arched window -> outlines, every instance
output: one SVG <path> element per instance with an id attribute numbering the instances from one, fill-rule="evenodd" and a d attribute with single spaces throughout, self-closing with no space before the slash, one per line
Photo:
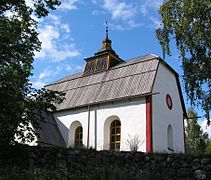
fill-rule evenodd
<path id="1" fill-rule="evenodd" d="M 75 148 L 77 148 L 82 147 L 83 143 L 83 131 L 82 126 L 80 126 L 76 128 L 75 133 L 75 139 L 74 144 Z"/>
<path id="2" fill-rule="evenodd" d="M 120 145 L 121 133 L 121 122 L 119 120 L 116 120 L 112 121 L 112 122 L 110 126 L 110 150 L 117 151 L 121 150 L 120 149 Z"/>
<path id="3" fill-rule="evenodd" d="M 169 125 L 167 131 L 167 142 L 168 150 L 173 151 L 174 151 L 173 140 L 173 132 L 172 127 L 173 126 Z"/>

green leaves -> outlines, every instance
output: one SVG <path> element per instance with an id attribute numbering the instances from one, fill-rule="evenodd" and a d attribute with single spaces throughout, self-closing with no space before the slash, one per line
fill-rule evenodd
<path id="1" fill-rule="evenodd" d="M 204 153 L 206 148 L 208 144 L 209 138 L 208 140 L 208 135 L 207 133 L 203 133 L 200 126 L 197 122 L 197 113 L 191 108 L 189 108 L 187 114 L 188 116 L 186 129 L 186 142 L 192 150 L 193 152 L 198 153 Z"/>
<path id="2" fill-rule="evenodd" d="M 38 17 L 47 16 L 49 9 L 55 9 L 55 6 L 61 4 L 56 0 L 34 0 L 34 8 L 26 6 L 26 0 L 1 0 L 0 5 L 0 80 L 0 144 L 10 144 L 15 142 L 15 135 L 22 139 L 22 141 L 30 141 L 34 139 L 35 128 L 37 128 L 42 118 L 42 110 L 49 111 L 55 110 L 54 103 L 61 103 L 63 99 L 63 94 L 44 89 L 38 90 L 34 89 L 29 82 L 29 78 L 32 73 L 31 71 L 33 68 L 32 64 L 34 60 L 34 52 L 41 50 L 41 44 L 38 38 L 37 27 L 37 23 L 31 16 L 34 12 Z"/>
<path id="3" fill-rule="evenodd" d="M 161 18 L 162 24 L 161 28 L 157 29 L 156 34 L 159 41 L 162 47 L 163 51 L 164 59 L 166 54 L 170 56 L 170 51 L 169 47 L 170 39 L 175 39 L 178 50 L 179 50 L 182 61 L 182 66 L 184 73 L 183 78 L 186 92 L 191 101 L 192 105 L 201 106 L 205 112 L 209 124 L 209 116 L 211 109 L 211 12 L 210 8 L 211 0 L 166 0 L 161 6 L 159 11 Z"/>

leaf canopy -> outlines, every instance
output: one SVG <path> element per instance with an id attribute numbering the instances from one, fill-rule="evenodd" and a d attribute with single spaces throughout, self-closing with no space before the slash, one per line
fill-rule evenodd
<path id="1" fill-rule="evenodd" d="M 211 109 L 211 0 L 165 0 L 163 4 L 160 6 L 159 13 L 161 17 L 162 27 L 156 30 L 157 37 L 162 47 L 163 51 L 163 56 L 167 55 L 171 55 L 171 53 L 169 45 L 171 40 L 175 40 L 182 62 L 182 66 L 184 73 L 183 78 L 186 92 L 193 106 L 194 105 L 201 106 L 206 113 L 206 117 L 209 121 L 210 117 L 209 116 Z"/>
<path id="2" fill-rule="evenodd" d="M 41 50 L 41 43 L 38 38 L 37 27 L 37 22 L 32 18 L 32 14 L 36 15 L 39 18 L 47 16 L 50 9 L 55 9 L 56 6 L 60 4 L 58 0 L 33 0 L 32 7 L 28 7 L 25 0 L 1 0 L 0 5 L 0 80 L 0 144 L 10 144 L 15 142 L 15 136 L 19 138 L 23 141 L 30 141 L 34 139 L 35 130 L 39 125 L 39 121 L 42 121 L 41 111 L 51 110 L 55 110 L 54 103 L 61 103 L 63 99 L 63 94 L 45 89 L 35 90 L 37 89 L 32 88 L 32 84 L 30 83 L 29 78 L 32 74 L 33 65 L 32 64 L 34 60 L 34 52 Z"/>

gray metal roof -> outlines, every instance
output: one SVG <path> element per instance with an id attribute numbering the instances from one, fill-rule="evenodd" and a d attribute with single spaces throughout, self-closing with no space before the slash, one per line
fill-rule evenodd
<path id="1" fill-rule="evenodd" d="M 44 145 L 43 144 L 47 145 L 63 147 L 66 147 L 65 143 L 61 134 L 59 130 L 56 122 L 54 118 L 54 117 L 51 112 L 47 112 L 42 111 L 42 115 L 44 119 L 39 124 L 40 128 L 37 129 L 37 133 L 39 134 L 38 140 L 38 144 Z"/>
<path id="2" fill-rule="evenodd" d="M 92 104 L 96 104 L 100 103 L 127 98 L 138 96 L 142 96 L 151 93 L 153 84 L 158 66 L 159 62 L 159 57 L 155 55 L 147 55 L 128 60 L 117 65 L 106 71 L 86 76 L 83 75 L 83 72 L 67 76 L 60 80 L 46 86 L 46 88 L 53 90 L 64 92 L 66 93 L 65 97 L 66 99 L 62 104 L 56 105 L 58 110 L 63 110 L 73 108 L 80 107 Z"/>

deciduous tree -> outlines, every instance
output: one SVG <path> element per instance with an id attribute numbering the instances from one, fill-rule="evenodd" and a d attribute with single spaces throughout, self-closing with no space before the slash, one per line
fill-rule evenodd
<path id="1" fill-rule="evenodd" d="M 185 129 L 186 135 L 186 141 L 187 145 L 191 148 L 193 152 L 202 153 L 204 153 L 209 141 L 208 136 L 208 134 L 206 132 L 204 133 L 201 128 L 197 121 L 197 113 L 191 108 L 189 108 L 187 114 L 188 118 L 187 121 L 187 125 Z"/>
<path id="2" fill-rule="evenodd" d="M 41 50 L 41 44 L 38 38 L 37 27 L 37 22 L 32 18 L 32 14 L 40 18 L 48 15 L 49 10 L 54 8 L 61 3 L 56 0 L 37 0 L 31 1 L 31 7 L 27 6 L 26 0 L 1 0 L 0 5 L 0 144 L 10 144 L 15 142 L 15 135 L 18 135 L 23 141 L 28 140 L 28 141 L 33 140 L 34 137 L 32 133 L 34 129 L 29 125 L 32 124 L 35 129 L 42 118 L 39 113 L 43 110 L 55 110 L 53 103 L 60 103 L 63 99 L 60 93 L 44 89 L 37 90 L 33 88 L 28 78 L 32 75 L 31 71 L 33 67 L 32 64 L 34 60 L 34 52 Z M 24 135 L 25 129 L 28 133 Z"/>
<path id="3" fill-rule="evenodd" d="M 192 105 L 200 105 L 206 113 L 206 119 L 210 120 L 209 115 L 211 108 L 211 0 L 165 0 L 163 4 L 160 6 L 159 13 L 161 17 L 162 27 L 156 30 L 157 37 L 162 47 L 163 51 L 164 57 L 171 54 L 169 46 L 171 40 L 174 39 L 180 55 L 182 62 L 182 66 L 184 73 L 183 77 L 184 81 L 185 87 L 186 92 L 191 101 Z"/>

